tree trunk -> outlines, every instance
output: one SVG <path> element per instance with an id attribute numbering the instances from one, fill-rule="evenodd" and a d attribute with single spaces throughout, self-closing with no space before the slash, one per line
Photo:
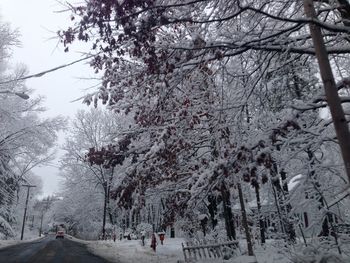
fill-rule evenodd
<path id="1" fill-rule="evenodd" d="M 281 212 L 279 203 L 278 198 L 275 187 L 272 182 L 272 184 L 271 188 L 272 186 L 273 195 L 276 207 L 278 217 L 280 225 L 280 229 L 283 234 L 285 234 L 286 233 Z"/>
<path id="2" fill-rule="evenodd" d="M 231 208 L 230 198 L 230 194 L 229 190 L 226 187 L 224 182 L 222 182 L 221 187 L 221 193 L 223 201 L 223 210 L 225 222 L 225 225 L 227 236 L 229 240 L 236 239 L 236 234 L 234 225 L 232 209 Z"/>
<path id="3" fill-rule="evenodd" d="M 243 195 L 240 183 L 237 184 L 239 194 L 240 206 L 241 206 L 242 222 L 245 232 L 247 242 L 248 254 L 249 256 L 253 256 L 254 255 L 253 250 L 252 242 L 248 224 L 247 218 L 244 201 Z"/>
<path id="4" fill-rule="evenodd" d="M 104 187 L 104 200 L 103 217 L 102 234 L 103 241 L 105 238 L 106 232 L 105 225 L 106 227 L 106 223 L 107 207 L 107 202 L 108 196 L 107 189 L 108 188 Z"/>
<path id="5" fill-rule="evenodd" d="M 283 233 L 287 234 L 287 239 L 291 242 L 295 242 L 296 235 L 295 231 L 294 226 L 289 217 L 289 214 L 292 209 L 291 205 L 288 199 L 288 188 L 286 178 L 286 173 L 282 170 L 280 173 L 283 185 L 282 187 L 281 183 L 280 176 L 279 177 L 277 164 L 275 160 L 271 159 L 272 161 L 272 167 L 271 172 L 272 178 L 271 178 L 275 201 L 277 210 L 281 225 L 282 231 Z"/>
<path id="6" fill-rule="evenodd" d="M 324 85 L 325 93 L 327 101 L 331 114 L 333 121 L 334 126 L 341 151 L 346 173 L 348 178 L 348 182 L 350 182 L 350 134 L 347 123 L 341 103 L 328 57 L 328 54 L 326 49 L 321 31 L 318 25 L 311 23 L 309 25 L 311 35 L 315 49 L 316 56 L 318 61 L 321 77 Z M 304 0 L 304 9 L 307 17 L 317 21 L 317 16 L 313 4 L 313 0 Z"/>
<path id="7" fill-rule="evenodd" d="M 324 218 L 322 224 L 322 228 L 320 229 L 322 229 L 319 235 L 320 236 L 330 236 L 329 218 L 329 213 L 327 212 Z"/>
<path id="8" fill-rule="evenodd" d="M 115 222 L 112 211 L 111 212 L 110 201 L 110 196 L 111 188 L 113 180 L 114 174 L 114 166 L 111 170 L 111 173 L 109 177 L 108 185 L 106 187 L 106 192 L 107 190 L 106 196 L 107 200 L 106 205 L 106 210 L 108 214 L 110 222 L 113 226 L 115 223 Z"/>
<path id="9" fill-rule="evenodd" d="M 286 172 L 282 169 L 280 172 L 280 174 L 282 182 L 282 187 L 284 200 L 283 201 L 283 206 L 285 215 L 286 225 L 286 231 L 288 235 L 289 241 L 293 242 L 294 243 L 296 239 L 296 233 L 294 228 L 294 224 L 292 222 L 290 218 L 290 212 L 292 211 L 292 207 L 290 203 L 289 194 L 289 192 L 287 180 L 287 176 Z"/>
<path id="10" fill-rule="evenodd" d="M 217 220 L 216 218 L 217 212 L 217 204 L 216 197 L 213 195 L 209 195 L 208 198 L 209 205 L 207 207 L 209 212 L 211 224 L 212 225 L 212 229 L 216 229 L 215 228 L 217 224 Z"/>
<path id="11" fill-rule="evenodd" d="M 42 227 L 44 214 L 43 211 L 41 215 L 40 226 L 39 233 L 39 237 L 41 237 L 42 231 Z"/>
<path id="12" fill-rule="evenodd" d="M 325 203 L 323 197 L 321 193 L 320 186 L 321 186 L 319 182 L 314 168 L 315 162 L 315 154 L 311 151 L 310 147 L 306 150 L 308 157 L 309 161 L 309 165 L 311 168 L 311 170 L 308 175 L 313 183 L 314 181 L 313 186 L 316 192 L 320 195 L 318 199 L 317 199 L 320 204 L 318 209 L 325 209 L 325 207 L 328 211 L 328 208 L 326 208 Z M 328 236 L 330 235 L 329 218 L 330 215 L 327 211 L 326 215 L 323 220 L 322 225 L 322 229 L 319 235 L 317 236 Z"/>
<path id="13" fill-rule="evenodd" d="M 204 219 L 200 220 L 200 222 L 202 230 L 204 237 L 206 236 L 206 230 L 208 219 L 206 216 Z"/>
<path id="14" fill-rule="evenodd" d="M 259 186 L 257 185 L 255 185 L 255 191 L 257 203 L 258 215 L 259 219 L 259 223 L 260 233 L 261 243 L 264 244 L 266 240 L 265 235 L 265 227 L 263 217 L 261 210 L 261 204 L 260 197 Z"/>
<path id="15" fill-rule="evenodd" d="M 110 186 L 109 186 L 107 191 L 106 202 L 106 210 L 108 214 L 109 220 L 112 225 L 115 225 L 115 218 L 110 206 Z"/>

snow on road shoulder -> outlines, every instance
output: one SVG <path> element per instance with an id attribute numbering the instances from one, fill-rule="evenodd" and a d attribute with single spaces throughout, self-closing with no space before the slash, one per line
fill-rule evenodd
<path id="1" fill-rule="evenodd" d="M 20 240 L 0 240 L 0 249 L 8 246 L 16 245 L 24 242 Z"/>
<path id="2" fill-rule="evenodd" d="M 181 238 L 169 238 L 164 240 L 164 245 L 161 245 L 159 241 L 155 253 L 150 247 L 150 239 L 146 239 L 146 245 L 143 247 L 140 240 L 125 240 L 113 242 L 114 241 L 86 241 L 84 242 L 92 253 L 102 257 L 112 262 L 135 263 L 148 263 L 152 262 L 159 263 L 171 263 L 184 262 L 184 258 L 181 243 L 185 243 L 185 240 Z M 255 262 L 264 263 L 290 263 L 290 260 L 282 254 L 278 253 L 278 249 L 271 245 L 270 245 L 263 249 L 256 249 L 256 257 L 240 256 L 229 261 L 233 263 L 251 263 Z M 229 262 L 220 258 L 217 259 L 209 258 L 207 259 L 198 260 L 198 263 L 216 263 Z"/>
<path id="3" fill-rule="evenodd" d="M 40 236 L 42 237 L 36 236 L 31 236 L 24 240 L 0 240 L 0 249 L 10 246 L 24 243 L 31 242 L 38 240 L 39 240 L 45 237 L 46 236 Z"/>
<path id="4" fill-rule="evenodd" d="M 96 241 L 92 241 L 84 240 L 80 239 L 67 234 L 65 235 L 66 237 L 67 238 L 73 241 L 88 245 L 89 243 L 94 242 Z"/>
<path id="5" fill-rule="evenodd" d="M 165 263 L 163 262 L 171 263 L 175 263 L 179 260 L 183 260 L 183 257 L 181 243 L 185 241 L 180 238 L 175 238 L 171 239 L 166 239 L 163 246 L 159 242 L 155 253 L 150 247 L 150 239 L 146 239 L 146 246 L 141 246 L 141 240 L 125 240 L 113 242 L 114 241 L 90 241 L 87 245 L 89 250 L 93 253 L 99 256 L 103 257 L 112 262 L 139 263 L 145 263 L 154 262 Z"/>

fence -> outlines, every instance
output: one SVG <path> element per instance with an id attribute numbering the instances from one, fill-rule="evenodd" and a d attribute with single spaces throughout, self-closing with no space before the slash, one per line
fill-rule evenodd
<path id="1" fill-rule="evenodd" d="M 238 241 L 230 241 L 226 242 L 212 244 L 208 244 L 205 242 L 195 244 L 187 242 L 182 244 L 182 246 L 185 262 L 189 262 L 195 260 L 201 259 L 220 258 L 230 257 L 233 253 L 237 255 L 239 249 L 239 245 Z"/>

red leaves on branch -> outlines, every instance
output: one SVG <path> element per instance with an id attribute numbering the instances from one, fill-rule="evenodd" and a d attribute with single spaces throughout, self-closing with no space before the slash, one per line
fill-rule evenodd
<path id="1" fill-rule="evenodd" d="M 90 148 L 88 153 L 87 153 L 85 157 L 86 161 L 90 163 L 91 166 L 96 165 L 101 165 L 106 169 L 114 167 L 117 165 L 122 165 L 125 159 L 128 154 L 129 146 L 131 142 L 131 139 L 127 136 L 118 142 L 118 146 L 110 144 L 105 147 L 103 147 L 99 150 L 95 148 Z"/>

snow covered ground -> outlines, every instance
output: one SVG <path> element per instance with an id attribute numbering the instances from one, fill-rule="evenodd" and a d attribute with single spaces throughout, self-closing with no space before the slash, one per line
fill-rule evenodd
<path id="1" fill-rule="evenodd" d="M 142 246 L 140 240 L 125 240 L 113 242 L 114 241 L 88 241 L 87 244 L 90 251 L 95 254 L 105 258 L 113 262 L 123 262 L 127 263 L 132 262 L 142 263 L 155 262 L 163 263 L 167 262 L 171 263 L 175 263 L 183 259 L 182 249 L 181 244 L 185 240 L 178 238 L 172 239 L 166 239 L 163 245 L 158 244 L 155 253 L 150 247 L 150 240 L 146 238 L 146 245 Z"/>
<path id="2" fill-rule="evenodd" d="M 150 239 L 146 239 L 146 245 L 143 247 L 140 240 L 123 240 L 114 242 L 110 240 L 104 241 L 87 241 L 71 238 L 74 240 L 86 244 L 91 252 L 102 257 L 103 257 L 112 262 L 135 263 L 147 263 L 151 262 L 160 263 L 171 263 L 184 262 L 184 258 L 181 243 L 185 242 L 185 240 L 181 238 L 169 238 L 164 241 L 164 245 L 160 245 L 159 241 L 155 253 L 150 247 Z M 291 261 L 284 255 L 278 252 L 279 247 L 269 246 L 264 249 L 263 248 L 257 249 L 255 251 L 258 263 L 290 263 Z M 216 260 L 212 259 L 198 261 L 196 262 L 217 263 L 229 262 L 236 263 L 251 263 L 255 262 L 255 257 L 241 256 L 233 260 L 229 261 L 220 259 Z"/>
<path id="3" fill-rule="evenodd" d="M 183 238 L 165 239 L 164 245 L 160 245 L 159 241 L 155 253 L 150 247 L 150 240 L 146 238 L 146 245 L 143 247 L 140 240 L 118 240 L 114 242 L 110 240 L 106 241 L 87 241 L 71 238 L 74 240 L 86 244 L 91 252 L 102 257 L 103 257 L 112 262 L 135 263 L 148 263 L 152 262 L 159 263 L 173 263 L 184 262 L 181 243 L 185 242 Z M 268 243 L 263 247 L 259 246 L 255 246 L 254 251 L 256 257 L 240 256 L 234 259 L 228 260 L 219 259 L 217 260 L 212 259 L 196 261 L 196 263 L 255 263 L 292 263 L 291 259 L 296 257 L 297 254 L 302 253 L 301 249 L 297 245 L 292 249 L 287 250 L 287 248 L 283 246 L 282 242 L 277 242 L 273 241 Z M 244 240 L 241 243 L 241 252 L 245 255 Z"/>
<path id="4" fill-rule="evenodd" d="M 18 236 L 17 239 L 13 240 L 0 240 L 0 248 L 4 248 L 5 247 L 19 244 L 23 243 L 30 242 L 37 240 L 38 240 L 44 237 L 45 236 L 40 237 L 37 235 L 29 235 L 25 236 L 24 234 L 24 240 L 20 240 Z"/>
<path id="5" fill-rule="evenodd" d="M 95 254 L 105 258 L 111 262 L 136 263 L 173 263 L 184 262 L 184 259 L 181 244 L 186 241 L 181 238 L 166 238 L 162 246 L 159 241 L 155 253 L 150 246 L 150 239 L 146 239 L 146 245 L 142 246 L 140 240 L 118 240 L 114 242 L 110 240 L 104 241 L 91 241 L 81 240 L 67 235 L 65 237 L 87 245 L 88 249 Z M 196 261 L 198 263 L 269 263 L 292 263 L 292 258 L 294 258 L 294 262 L 306 262 L 304 261 L 295 261 L 296 257 L 303 254 L 304 259 L 306 254 L 301 252 L 305 249 L 300 246 L 301 244 L 293 246 L 287 248 L 283 241 L 269 240 L 263 247 L 257 244 L 254 248 L 255 257 L 250 257 L 246 256 L 245 241 L 241 239 L 240 244 L 241 253 L 245 255 L 229 260 L 218 259 L 216 260 L 212 259 Z M 40 238 L 33 235 L 26 235 L 27 239 L 22 241 L 18 240 L 0 240 L 0 248 L 21 243 L 29 242 Z M 312 252 L 310 256 L 316 248 L 315 246 L 309 246 L 308 250 Z M 329 262 L 350 262 L 350 261 L 331 261 Z M 328 251 L 335 253 L 329 254 L 337 255 L 336 251 Z M 349 255 L 344 250 L 347 259 Z"/>

